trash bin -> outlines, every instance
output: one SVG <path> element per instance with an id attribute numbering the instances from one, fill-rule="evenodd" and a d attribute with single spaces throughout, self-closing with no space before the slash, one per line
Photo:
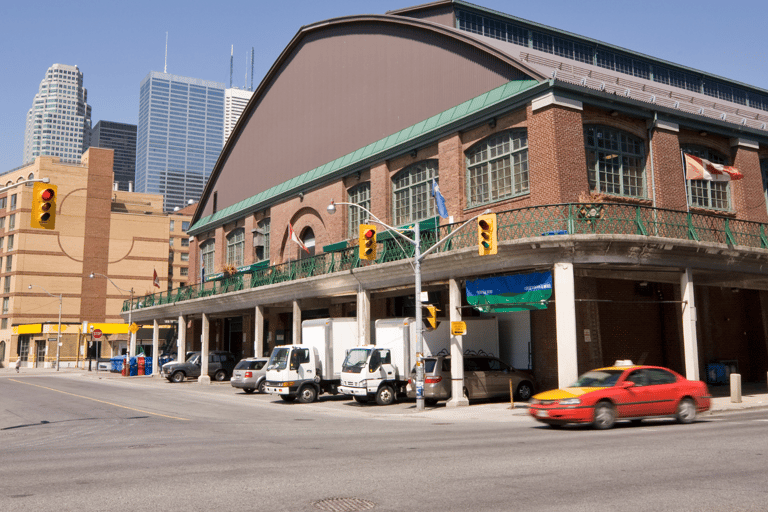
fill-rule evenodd
<path id="1" fill-rule="evenodd" d="M 728 375 L 726 375 L 726 366 L 721 363 L 711 363 L 706 366 L 707 384 L 723 385 L 728 383 Z"/>

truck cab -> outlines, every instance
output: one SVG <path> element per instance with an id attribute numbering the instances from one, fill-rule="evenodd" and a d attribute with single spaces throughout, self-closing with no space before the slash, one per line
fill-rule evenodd
<path id="1" fill-rule="evenodd" d="M 293 401 L 298 397 L 300 402 L 305 403 L 313 402 L 321 390 L 317 384 L 320 380 L 319 373 L 318 358 L 313 347 L 294 345 L 275 347 L 267 365 L 266 380 L 266 385 L 265 389 L 267 393 L 279 394 L 284 401 Z"/>
<path id="2" fill-rule="evenodd" d="M 395 401 L 397 393 L 403 393 L 405 382 L 392 361 L 392 354 L 389 348 L 382 348 L 371 345 L 366 345 L 349 350 L 342 366 L 340 393 L 351 395 L 359 403 L 366 403 L 374 399 L 378 405 L 389 405 Z"/>

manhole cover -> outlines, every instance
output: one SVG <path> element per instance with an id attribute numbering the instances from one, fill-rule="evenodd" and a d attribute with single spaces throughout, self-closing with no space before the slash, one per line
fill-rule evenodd
<path id="1" fill-rule="evenodd" d="M 356 498 L 329 498 L 314 503 L 313 505 L 319 510 L 335 512 L 352 512 L 370 510 L 375 507 L 375 503 L 367 500 Z"/>

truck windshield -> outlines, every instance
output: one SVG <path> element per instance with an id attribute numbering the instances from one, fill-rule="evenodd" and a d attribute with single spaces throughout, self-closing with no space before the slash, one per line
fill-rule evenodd
<path id="1" fill-rule="evenodd" d="M 195 353 L 192 354 L 190 354 L 186 361 L 186 362 L 194 364 L 198 364 L 199 354 Z"/>
<path id="2" fill-rule="evenodd" d="M 370 353 L 370 349 L 356 348 L 349 351 L 342 367 L 342 372 L 355 373 L 360 373 L 365 365 L 368 359 Z"/>
<path id="3" fill-rule="evenodd" d="M 274 350 L 268 363 L 268 370 L 284 370 L 287 366 L 290 352 L 290 348 L 282 348 L 276 347 Z"/>

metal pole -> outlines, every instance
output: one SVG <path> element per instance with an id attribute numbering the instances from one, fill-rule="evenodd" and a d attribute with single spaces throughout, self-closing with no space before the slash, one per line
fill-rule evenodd
<path id="1" fill-rule="evenodd" d="M 414 257 L 415 291 L 415 319 L 417 335 L 416 358 L 416 411 L 424 411 L 425 407 L 424 390 L 423 342 L 422 310 L 421 305 L 421 278 L 420 261 L 421 257 L 420 250 L 420 227 L 418 221 L 414 225 L 414 246 L 415 250 Z"/>
<path id="2" fill-rule="evenodd" d="M 62 304 L 62 293 L 59 296 L 59 313 L 58 320 L 57 341 L 56 364 L 56 370 L 59 371 L 60 365 L 60 356 L 61 334 L 61 326 Z"/>

